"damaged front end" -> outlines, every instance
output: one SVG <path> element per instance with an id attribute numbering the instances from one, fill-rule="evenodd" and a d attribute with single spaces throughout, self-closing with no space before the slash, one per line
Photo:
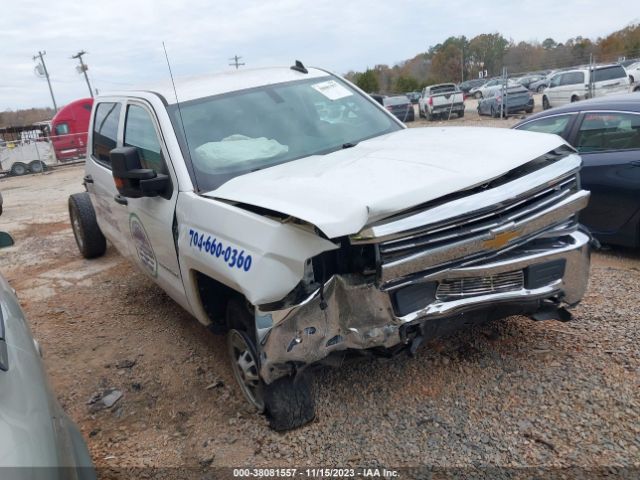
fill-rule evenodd
<path id="1" fill-rule="evenodd" d="M 261 305 L 256 310 L 256 324 L 261 363 L 261 377 L 268 383 L 330 357 L 332 353 L 354 350 L 392 350 L 405 346 L 414 352 L 422 341 L 445 334 L 462 326 L 517 314 L 525 314 L 537 319 L 568 319 L 563 305 L 571 306 L 580 301 L 586 289 L 589 268 L 590 236 L 579 228 L 577 213 L 588 204 L 589 192 L 580 189 L 578 174 L 581 162 L 577 155 L 566 152 L 549 154 L 509 173 L 494 183 L 426 205 L 367 227 L 357 234 L 343 239 L 338 250 L 321 254 L 307 262 L 306 274 L 299 287 L 281 302 Z"/>

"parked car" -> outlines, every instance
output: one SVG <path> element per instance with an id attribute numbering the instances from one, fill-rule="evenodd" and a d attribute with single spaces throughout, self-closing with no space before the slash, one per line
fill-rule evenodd
<path id="1" fill-rule="evenodd" d="M 516 125 L 515 129 L 558 134 L 577 149 L 583 160 L 581 176 L 582 186 L 591 192 L 591 199 L 586 209 L 581 212 L 580 221 L 586 225 L 600 241 L 611 244 L 640 247 L 640 92 L 615 96 L 603 97 L 567 105 L 542 112 L 532 116 Z"/>
<path id="2" fill-rule="evenodd" d="M 386 96 L 386 95 L 371 93 L 373 94 L 369 94 L 371 97 L 373 99 L 381 105 L 384 105 L 383 100 Z"/>
<path id="3" fill-rule="evenodd" d="M 542 78 L 536 81 L 531 82 L 527 88 L 533 92 L 542 93 L 549 85 L 550 80 L 558 71 L 552 71 Z"/>
<path id="4" fill-rule="evenodd" d="M 489 91 L 502 88 L 504 81 L 502 78 L 494 78 L 481 86 L 470 91 L 470 95 L 474 96 L 474 98 L 480 99 L 487 95 Z M 507 86 L 518 86 L 519 84 L 511 79 L 507 79 Z"/>
<path id="5" fill-rule="evenodd" d="M 537 75 L 526 75 L 518 79 L 517 82 L 518 83 L 526 88 L 530 88 L 529 87 L 532 83 L 537 82 L 544 79 L 546 77 L 543 75 L 539 75 L 535 74 Z"/>
<path id="6" fill-rule="evenodd" d="M 91 110 L 93 103 L 93 98 L 85 98 L 71 102 L 59 110 L 53 118 L 51 122 L 51 140 L 56 158 L 61 161 L 84 157 L 86 154 L 87 136 Z"/>
<path id="7" fill-rule="evenodd" d="M 421 96 L 421 93 L 419 92 L 409 92 L 405 95 L 408 97 L 412 104 L 417 104 Z"/>
<path id="8" fill-rule="evenodd" d="M 152 88 L 96 97 L 93 110 L 84 180 L 88 192 L 71 195 L 69 204 L 71 223 L 80 252 L 89 259 L 106 251 L 106 239 L 204 325 L 226 335 L 231 367 L 241 392 L 256 409 L 267 414 L 272 429 L 295 428 L 314 419 L 314 401 L 308 378 L 314 365 L 341 364 L 348 352 L 388 355 L 415 350 L 424 342 L 460 327 L 518 313 L 538 319 L 569 319 L 563 306 L 577 303 L 585 292 L 589 267 L 589 236 L 579 230 L 575 217 L 590 195 L 579 187 L 580 158 L 560 137 L 502 129 L 446 128 L 409 128 L 358 88 L 337 75 L 297 63 L 291 68 L 248 69 L 176 82 L 181 104 L 176 102 L 171 81 Z M 333 104 L 345 112 L 338 124 L 322 120 L 323 104 Z"/>
<path id="9" fill-rule="evenodd" d="M 0 274 L 0 406 L 2 413 L 0 417 L 0 470 L 2 478 L 17 478 L 94 480 L 96 476 L 87 447 L 78 429 L 61 408 L 48 383 L 38 344 L 34 339 L 14 291 L 4 277 Z M 0 230 L 0 249 L 13 245 L 13 238 L 7 233 Z"/>
<path id="10" fill-rule="evenodd" d="M 593 98 L 607 95 L 628 92 L 630 83 L 625 68 L 618 64 L 596 66 L 592 69 L 585 67 L 556 73 L 550 80 L 549 86 L 544 90 L 542 100 L 543 110 L 588 98 Z"/>
<path id="11" fill-rule="evenodd" d="M 413 105 L 407 96 L 403 95 L 397 96 L 389 96 L 383 98 L 383 106 L 398 119 L 403 122 L 414 121 L 415 119 L 415 114 Z"/>
<path id="12" fill-rule="evenodd" d="M 632 63 L 625 67 L 629 80 L 631 84 L 636 84 L 636 83 L 640 84 L 640 61 L 635 61 L 637 62 Z M 638 86 L 634 85 L 636 87 Z"/>
<path id="13" fill-rule="evenodd" d="M 501 113 L 505 116 L 512 113 L 521 112 L 531 113 L 534 108 L 534 100 L 532 95 L 529 90 L 522 86 L 515 87 L 507 87 L 506 92 L 502 89 L 492 89 L 487 92 L 487 96 L 479 100 L 477 109 L 479 115 L 490 115 L 493 117 L 499 117 Z"/>
<path id="14" fill-rule="evenodd" d="M 455 114 L 460 118 L 464 116 L 465 108 L 463 93 L 452 83 L 446 83 L 428 86 L 424 88 L 419 103 L 419 116 L 431 121 L 437 118 L 449 118 L 450 114 Z"/>
<path id="15" fill-rule="evenodd" d="M 471 89 L 482 86 L 487 81 L 484 79 L 472 79 L 463 82 L 458 85 L 458 88 L 465 94 L 469 94 Z"/>

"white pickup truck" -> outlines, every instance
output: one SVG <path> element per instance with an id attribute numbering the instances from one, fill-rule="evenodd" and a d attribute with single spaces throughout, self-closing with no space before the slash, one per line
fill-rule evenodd
<path id="1" fill-rule="evenodd" d="M 419 116 L 431 121 L 437 118 L 449 119 L 452 113 L 461 118 L 465 115 L 464 93 L 453 83 L 445 83 L 425 87 L 419 100 Z"/>
<path id="2" fill-rule="evenodd" d="M 469 128 L 408 129 L 361 90 L 337 75 L 297 63 L 293 67 L 245 70 L 176 82 L 177 98 L 170 83 L 143 90 L 118 92 L 97 97 L 93 108 L 84 181 L 88 193 L 73 194 L 69 200 L 71 222 L 79 249 L 87 259 L 104 254 L 107 240 L 203 324 L 227 336 L 232 369 L 244 396 L 280 430 L 296 427 L 314 419 L 314 401 L 308 377 L 314 365 L 337 364 L 351 352 L 373 355 L 416 351 L 422 342 L 466 325 L 523 313 L 537 319 L 569 319 L 566 307 L 580 302 L 587 284 L 590 238 L 578 225 L 577 213 L 586 205 L 590 194 L 579 187 L 580 157 L 559 136 L 503 129 Z"/>

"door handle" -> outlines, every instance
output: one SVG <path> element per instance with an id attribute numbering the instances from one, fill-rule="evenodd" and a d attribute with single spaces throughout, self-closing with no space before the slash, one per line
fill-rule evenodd
<path id="1" fill-rule="evenodd" d="M 114 198 L 115 202 L 121 205 L 128 205 L 128 201 L 127 198 L 119 194 L 116 194 Z"/>
<path id="2" fill-rule="evenodd" d="M 631 165 L 635 167 L 640 167 L 640 160 L 634 160 L 630 162 Z"/>
<path id="3" fill-rule="evenodd" d="M 91 175 L 87 174 L 89 175 L 85 175 L 83 180 L 84 180 L 83 184 L 90 184 L 94 183 L 94 181 Z"/>

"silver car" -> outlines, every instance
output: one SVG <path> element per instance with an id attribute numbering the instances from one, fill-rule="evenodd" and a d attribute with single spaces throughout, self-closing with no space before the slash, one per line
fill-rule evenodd
<path id="1" fill-rule="evenodd" d="M 69 479 L 94 480 L 96 476 L 87 447 L 78 429 L 61 408 L 48 383 L 38 346 L 31 333 L 13 289 L 0 274 L 0 478 L 9 480 L 18 479 Z M 13 240 L 9 234 L 0 231 L 0 248 L 13 245 Z"/>

